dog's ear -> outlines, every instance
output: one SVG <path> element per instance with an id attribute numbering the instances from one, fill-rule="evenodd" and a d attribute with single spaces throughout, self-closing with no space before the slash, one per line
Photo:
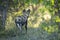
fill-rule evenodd
<path id="1" fill-rule="evenodd" d="M 26 12 L 25 8 L 23 11 L 24 12 Z"/>
<path id="2" fill-rule="evenodd" d="M 29 9 L 26 11 L 30 13 L 30 9 Z"/>

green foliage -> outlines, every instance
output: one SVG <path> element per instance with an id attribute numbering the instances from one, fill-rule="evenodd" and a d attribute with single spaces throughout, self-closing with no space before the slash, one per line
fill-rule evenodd
<path id="1" fill-rule="evenodd" d="M 56 16 L 55 19 L 56 22 L 60 22 L 60 20 L 59 16 Z"/>
<path id="2" fill-rule="evenodd" d="M 54 0 L 51 0 L 52 5 L 54 5 Z"/>
<path id="3" fill-rule="evenodd" d="M 0 6 L 2 2 L 2 1 L 3 0 L 0 0 Z"/>
<path id="4" fill-rule="evenodd" d="M 6 31 L 2 31 L 0 33 L 1 36 L 4 36 L 4 35 L 6 36 L 9 35 L 10 36 L 11 35 L 12 36 L 13 34 L 17 34 L 18 35 L 16 32 L 18 31 L 19 32 L 16 26 L 14 21 L 15 21 L 15 18 L 17 16 L 20 16 L 23 15 L 22 12 L 23 9 L 29 9 L 29 8 L 31 9 L 31 12 L 29 18 L 28 18 L 28 35 L 29 36 L 27 40 L 29 39 L 35 40 L 36 39 L 36 40 L 40 40 L 40 39 L 45 40 L 47 38 L 47 40 L 49 39 L 46 37 L 46 35 L 49 36 L 51 34 L 55 32 L 58 32 L 58 25 L 55 23 L 56 22 L 56 20 L 60 20 L 59 17 L 57 17 L 55 16 L 55 11 L 57 11 L 53 6 L 54 6 L 54 0 L 13 0 L 14 4 L 12 4 L 12 6 L 8 7 L 9 9 L 8 9 L 9 10 L 7 14 L 7 19 L 6 19 L 6 26 L 5 26 L 5 29 Z M 20 38 L 26 40 L 26 39 L 24 39 L 25 38 L 27 37 L 27 35 L 23 36 L 23 38 L 21 38 L 22 35 L 19 36 Z M 33 6 L 33 8 L 30 8 L 31 5 Z M 39 38 L 39 37 L 42 37 L 42 38 Z M 47 16 L 47 14 L 49 15 Z M 43 15 L 46 15 L 46 16 Z M 24 30 L 23 30 L 24 33 Z M 38 38 L 35 38 L 38 37 Z M 32 4 L 30 5 L 30 4 Z M 14 7 L 16 7 L 14 8 Z M 10 10 L 10 9 L 12 9 Z M 18 10 L 16 11 L 16 10 Z M 47 18 L 45 19 L 45 18 Z M 43 30 L 45 30 L 43 31 Z M 31 37 L 33 37 L 31 38 Z M 23 4 L 22 3 L 23 3 Z M 21 4 L 22 4 L 22 5 Z M 24 6 L 23 6 L 24 5 Z M 34 12 L 33 11 L 34 11 Z M 46 17 L 47 16 L 47 17 Z M 51 17 L 51 18 L 50 17 Z M 50 19 L 49 18 L 50 18 Z M 0 22 L 1 23 L 1 22 Z M 43 39 L 42 38 L 43 38 Z M 45 38 L 45 39 L 44 39 Z"/>

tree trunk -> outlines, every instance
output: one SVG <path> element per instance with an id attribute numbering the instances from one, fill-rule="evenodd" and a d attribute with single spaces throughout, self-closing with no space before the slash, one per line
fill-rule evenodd
<path id="1" fill-rule="evenodd" d="M 58 12 L 55 11 L 55 13 L 58 17 L 59 16 L 60 19 L 60 12 L 59 7 L 58 3 L 59 5 L 58 0 L 55 0 L 55 4 L 54 2 L 55 6 L 54 4 L 55 9 L 58 9 Z M 58 25 L 58 31 L 60 34 L 60 30 L 59 32 L 60 28 L 60 22 L 56 22 Z"/>
<path id="2" fill-rule="evenodd" d="M 5 24 L 7 13 L 8 5 L 8 1 L 6 1 L 6 4 L 4 5 L 6 5 L 4 9 L 3 10 L 3 21 L 2 19 L 3 23 L 3 27 L 5 28 Z"/>

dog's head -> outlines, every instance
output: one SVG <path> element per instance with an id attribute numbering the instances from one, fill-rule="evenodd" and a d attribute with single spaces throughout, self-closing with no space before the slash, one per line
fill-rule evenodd
<path id="1" fill-rule="evenodd" d="M 23 12 L 23 16 L 24 15 L 28 17 L 30 14 L 30 9 L 26 10 L 24 8 Z"/>

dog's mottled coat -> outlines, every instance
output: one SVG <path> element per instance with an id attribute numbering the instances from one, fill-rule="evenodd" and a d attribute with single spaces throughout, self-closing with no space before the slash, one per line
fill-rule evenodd
<path id="1" fill-rule="evenodd" d="M 21 16 L 17 16 L 15 19 L 16 26 L 20 29 L 21 32 L 22 30 L 22 26 L 25 25 L 26 33 L 27 31 L 27 23 L 30 12 L 30 9 L 26 10 L 24 8 L 23 13 L 23 15 Z"/>

